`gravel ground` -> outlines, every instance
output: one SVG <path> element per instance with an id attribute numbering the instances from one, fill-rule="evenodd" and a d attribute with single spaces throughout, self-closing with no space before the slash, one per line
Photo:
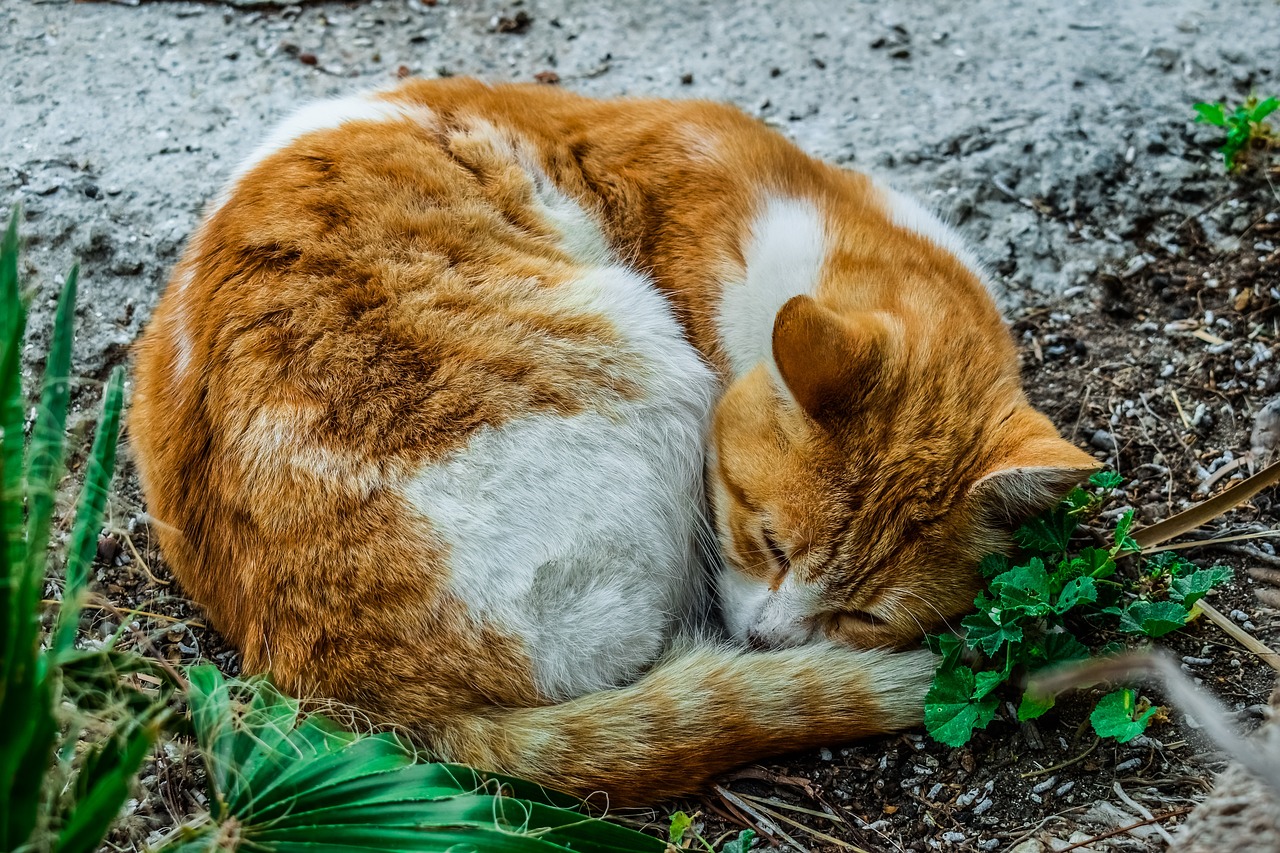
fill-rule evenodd
<path id="1" fill-rule="evenodd" d="M 0 203 L 24 207 L 27 283 L 37 289 L 27 367 L 38 368 L 56 287 L 74 260 L 83 264 L 75 370 L 83 378 L 76 402 L 87 418 L 96 414 L 99 382 L 126 357 L 203 205 L 271 124 L 308 99 L 390 84 L 400 75 L 472 74 L 501 80 L 546 80 L 597 95 L 637 94 L 727 99 L 775 124 L 810 152 L 882 175 L 948 215 L 991 265 L 1022 345 L 1031 397 L 1070 435 L 1129 474 L 1129 499 L 1147 522 L 1184 506 L 1208 473 L 1248 450 L 1252 417 L 1277 391 L 1278 193 L 1263 180 L 1246 189 L 1221 175 L 1215 130 L 1189 122 L 1191 102 L 1280 93 L 1280 10 L 1277 0 L 1126 2 L 947 2 L 578 0 L 376 0 L 360 3 L 125 3 L 0 0 Z M 947 750 L 913 735 L 794 758 L 732 781 L 733 790 L 811 810 L 783 811 L 836 840 L 798 833 L 808 849 L 1039 850 L 1103 833 L 1134 816 L 1113 783 L 1159 815 L 1202 797 L 1218 758 L 1178 717 L 1138 748 L 1103 747 L 1066 770 L 1024 777 L 1081 754 L 1080 711 L 1067 704 L 1039 733 L 1000 722 L 965 750 Z M 208 656 L 233 671 L 237 661 L 167 581 L 137 519 L 142 508 L 126 449 L 113 522 L 119 533 L 103 541 L 98 582 L 114 603 L 150 613 L 136 624 L 175 663 Z M 188 764 L 169 755 L 155 761 L 116 848 L 131 849 L 199 805 Z M 1203 676 L 1245 720 L 1264 701 L 1271 678 L 1256 662 L 1201 624 L 1175 647 L 1179 654 L 1220 661 Z M 1249 615 L 1273 647 L 1280 638 L 1276 611 L 1258 607 L 1242 571 L 1221 605 Z M 1249 529 L 1276 527 L 1280 502 L 1260 499 L 1231 520 Z M 1080 849 L 1157 849 L 1160 837 L 1147 829 Z M 696 802 L 714 839 L 723 800 Z M 106 615 L 90 630 L 109 635 L 122 615 Z M 833 806 L 848 817 L 844 824 L 813 817 Z"/>

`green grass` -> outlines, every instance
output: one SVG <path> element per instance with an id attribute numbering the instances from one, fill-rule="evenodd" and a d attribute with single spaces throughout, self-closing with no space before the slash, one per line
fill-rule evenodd
<path id="1" fill-rule="evenodd" d="M 1246 101 L 1230 110 L 1225 103 L 1197 103 L 1192 106 L 1197 113 L 1196 121 L 1213 125 L 1225 129 L 1226 135 L 1220 150 L 1227 171 L 1236 171 L 1244 167 L 1251 149 L 1269 146 L 1275 142 L 1276 135 L 1266 118 L 1280 106 L 1280 99 L 1273 97 L 1261 100 L 1256 96 L 1250 96 Z"/>
<path id="2" fill-rule="evenodd" d="M 1027 522 L 1014 534 L 1019 550 L 1014 560 L 998 554 L 987 557 L 979 566 L 987 585 L 974 601 L 977 612 L 963 619 L 964 637 L 947 634 L 928 638 L 932 648 L 943 656 L 926 699 L 926 729 L 935 740 L 957 747 L 969 741 L 974 731 L 986 727 L 995 717 L 1001 694 L 1019 699 L 1017 718 L 1025 721 L 1042 716 L 1054 706 L 1055 697 L 1030 694 L 1021 688 L 1027 677 L 1043 669 L 1121 650 L 1126 644 L 1116 641 L 1092 650 L 1082 639 L 1104 632 L 1137 641 L 1160 637 L 1186 626 L 1196 603 L 1210 590 L 1232 578 L 1229 568 L 1201 569 L 1170 550 L 1142 562 L 1131 534 L 1134 513 L 1128 511 L 1118 518 L 1106 547 L 1076 546 L 1072 538 L 1083 519 L 1097 514 L 1122 479 L 1111 471 L 1092 476 L 1089 489 L 1075 488 L 1056 508 Z M 1155 713 L 1126 688 L 1102 698 L 1090 718 L 1096 734 L 1126 742 L 1141 733 Z M 1136 580 L 1127 580 L 1118 573 L 1118 561 L 1128 557 L 1140 562 Z"/>

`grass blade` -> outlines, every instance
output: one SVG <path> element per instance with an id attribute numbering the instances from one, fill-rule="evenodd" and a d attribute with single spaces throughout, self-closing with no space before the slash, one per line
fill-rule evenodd
<path id="1" fill-rule="evenodd" d="M 74 642 L 90 567 L 95 556 L 110 483 L 113 475 L 123 399 L 124 369 L 118 366 L 112 372 L 104 396 L 103 411 L 87 465 L 85 482 L 81 493 L 67 559 L 64 591 L 52 647 L 55 655 L 61 657 L 74 648 Z"/>

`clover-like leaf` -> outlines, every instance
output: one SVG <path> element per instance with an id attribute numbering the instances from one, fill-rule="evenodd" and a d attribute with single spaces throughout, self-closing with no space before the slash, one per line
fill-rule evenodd
<path id="1" fill-rule="evenodd" d="M 994 717 L 998 702 L 996 696 L 987 696 L 981 699 L 974 699 L 976 680 L 974 671 L 967 666 L 959 665 L 949 668 L 939 668 L 925 700 L 925 723 L 927 732 L 937 741 L 953 747 L 961 746 L 970 740 L 975 729 L 986 727 Z"/>
<path id="2" fill-rule="evenodd" d="M 1096 585 L 1092 577 L 1082 576 L 1070 580 L 1063 588 L 1056 602 L 1053 606 L 1053 611 L 1059 615 L 1064 614 L 1079 605 L 1096 601 L 1098 596 Z"/>
<path id="3" fill-rule="evenodd" d="M 1059 507 L 1041 516 L 1027 521 L 1014 534 L 1015 541 L 1024 548 L 1053 554 L 1066 551 L 1071 536 L 1078 524 L 1076 517 L 1068 513 L 1065 508 Z"/>
<path id="4" fill-rule="evenodd" d="M 1159 710 L 1158 706 L 1153 706 L 1143 709 L 1139 708 L 1135 692 L 1126 688 L 1109 693 L 1101 699 L 1090 716 L 1093 729 L 1099 737 L 1114 737 L 1119 743 L 1126 743 L 1145 731 L 1150 721 Z"/>
<path id="5" fill-rule="evenodd" d="M 1119 473 L 1112 470 L 1103 470 L 1091 475 L 1088 482 L 1093 486 L 1099 489 L 1109 490 L 1113 490 L 1121 486 L 1123 482 L 1123 478 Z"/>
<path id="6" fill-rule="evenodd" d="M 1232 570 L 1224 566 L 1216 566 L 1208 569 L 1196 569 L 1189 574 L 1172 578 L 1170 582 L 1170 593 L 1172 599 L 1181 603 L 1184 608 L 1190 609 L 1212 589 L 1231 580 L 1233 576 Z"/>
<path id="7" fill-rule="evenodd" d="M 1016 614 L 1007 614 L 1001 612 L 997 609 L 993 608 L 966 616 L 961 623 L 966 630 L 966 642 L 969 647 L 981 651 L 989 657 L 994 656 L 1007 643 L 1021 642 L 1024 630 L 1016 623 Z M 1002 621 L 1008 615 L 1015 617 L 1006 624 Z"/>
<path id="8" fill-rule="evenodd" d="M 1154 638 L 1163 636 L 1184 626 L 1188 620 L 1189 610 L 1178 603 L 1170 601 L 1154 602 L 1140 599 L 1131 603 L 1121 614 L 1119 629 L 1124 632 L 1141 634 Z"/>

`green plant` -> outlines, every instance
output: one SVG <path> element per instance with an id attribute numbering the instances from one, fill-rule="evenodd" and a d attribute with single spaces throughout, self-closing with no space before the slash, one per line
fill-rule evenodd
<path id="1" fill-rule="evenodd" d="M 1246 101 L 1229 112 L 1225 103 L 1197 103 L 1192 106 L 1197 114 L 1196 121 L 1220 127 L 1226 130 L 1226 138 L 1219 150 L 1223 156 L 1225 168 L 1230 172 L 1244 165 L 1249 149 L 1254 146 L 1271 144 L 1275 138 L 1274 131 L 1265 119 L 1280 106 L 1280 99 L 1272 97 L 1260 101 L 1256 96 L 1250 96 Z"/>
<path id="2" fill-rule="evenodd" d="M 156 737 L 165 712 L 148 701 L 121 715 L 111 696 L 99 693 L 95 727 L 105 734 L 87 749 L 76 749 L 77 736 L 88 720 L 61 712 L 64 694 L 89 692 L 83 684 L 67 685 L 68 673 L 102 673 L 111 667 L 107 653 L 76 651 L 74 640 L 113 468 L 123 393 L 123 371 L 115 369 L 106 388 L 103 416 L 92 448 L 66 554 L 62 604 L 49 636 L 42 627 L 40 603 L 46 580 L 57 487 L 63 473 L 64 438 L 70 394 L 69 379 L 77 269 L 68 276 L 60 296 L 30 446 L 24 449 L 21 351 L 28 313 L 18 282 L 18 211 L 14 211 L 0 247 L 0 502 L 0 642 L 0 847 L 6 850 L 48 849 L 72 853 L 96 849 L 126 798 L 130 782 Z"/>
<path id="3" fill-rule="evenodd" d="M 661 840 L 583 814 L 577 801 L 528 783 L 455 765 L 417 762 L 415 754 L 392 734 L 351 733 L 321 714 L 305 714 L 297 701 L 282 695 L 265 680 L 228 681 L 210 664 L 189 670 L 191 718 L 208 777 L 210 811 L 207 816 L 177 831 L 160 849 L 166 853 L 224 850 L 268 851 L 437 851 L 458 850 L 616 853 L 666 850 Z"/>
<path id="4" fill-rule="evenodd" d="M 998 690 L 1044 668 L 1088 657 L 1093 653 L 1075 632 L 1075 625 L 1095 629 L 1108 621 L 1118 633 L 1156 638 L 1185 626 L 1198 599 L 1231 577 L 1230 569 L 1218 567 L 1202 570 L 1170 550 L 1144 562 L 1136 580 L 1126 581 L 1117 576 L 1117 560 L 1140 551 L 1131 534 L 1133 511 L 1126 512 L 1118 518 L 1108 547 L 1073 547 L 1072 537 L 1083 518 L 1097 513 L 1122 478 L 1111 471 L 1093 475 L 1089 489 L 1075 488 L 1056 508 L 1023 524 L 1013 537 L 1021 550 L 1014 561 L 1002 555 L 988 556 L 979 566 L 987 587 L 975 599 L 976 612 L 962 620 L 965 636 L 943 635 L 929 638 L 931 647 L 943 656 L 926 699 L 925 725 L 932 738 L 955 747 L 963 744 L 994 719 L 998 706 Z M 1154 714 L 1154 709 L 1138 708 L 1133 692 L 1122 690 L 1103 698 L 1091 718 L 1097 734 L 1126 741 L 1138 736 Z M 1054 698 L 1022 692 L 1016 716 L 1022 721 L 1037 718 L 1053 707 Z M 1099 650 L 1104 654 L 1122 647 L 1113 642 Z"/>

